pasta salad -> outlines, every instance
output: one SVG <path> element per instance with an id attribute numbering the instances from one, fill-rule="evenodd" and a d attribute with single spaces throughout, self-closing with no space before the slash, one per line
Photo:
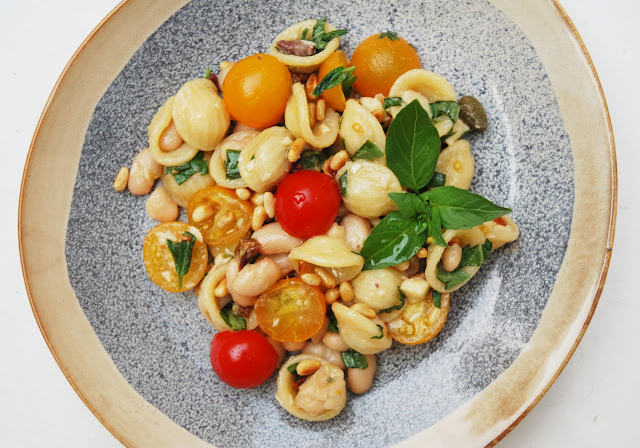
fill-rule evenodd
<path id="1" fill-rule="evenodd" d="M 217 74 L 208 69 L 204 77 L 187 82 L 158 109 L 148 128 L 149 146 L 137 154 L 130 168 L 122 167 L 114 182 L 114 189 L 148 196 L 145 204 L 148 215 L 161 223 L 149 231 L 143 243 L 143 262 L 151 280 L 166 291 L 179 292 L 195 289 L 202 314 L 216 331 L 210 347 L 211 366 L 221 381 L 235 388 L 254 388 L 267 381 L 278 368 L 276 399 L 291 415 L 310 421 L 333 419 L 346 406 L 347 390 L 360 395 L 372 387 L 377 355 L 396 343 L 412 345 L 430 342 L 444 327 L 450 306 L 450 294 L 468 282 L 498 247 L 517 239 L 520 232 L 505 208 L 469 191 L 474 173 L 474 158 L 466 133 L 486 130 L 488 118 L 479 100 L 470 96 L 459 98 L 446 78 L 422 68 L 419 53 L 408 41 L 390 31 L 372 35 L 359 44 L 350 59 L 339 49 L 341 37 L 348 32 L 322 19 L 299 22 L 276 36 L 267 53 L 253 54 L 237 62 L 222 62 Z M 179 221 L 180 208 L 186 209 L 186 222 Z"/>

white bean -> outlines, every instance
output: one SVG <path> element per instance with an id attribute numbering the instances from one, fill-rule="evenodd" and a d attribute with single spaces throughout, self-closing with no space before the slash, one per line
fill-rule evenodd
<path id="1" fill-rule="evenodd" d="M 277 221 L 263 226 L 252 234 L 252 239 L 254 239 L 260 243 L 260 251 L 264 254 L 283 254 L 288 253 L 294 248 L 302 244 L 303 240 L 292 236 L 285 232 Z"/>
<path id="2" fill-rule="evenodd" d="M 330 323 L 329 319 L 326 315 L 323 322 L 323 324 L 320 330 L 310 338 L 313 343 L 317 343 L 321 341 L 326 334 L 328 330 L 328 327 Z"/>
<path id="3" fill-rule="evenodd" d="M 361 394 L 370 389 L 377 366 L 376 365 L 376 359 L 375 355 L 364 355 L 368 365 L 366 369 L 350 368 L 347 371 L 347 383 L 352 393 Z"/>
<path id="4" fill-rule="evenodd" d="M 162 132 L 158 144 L 159 148 L 163 151 L 169 152 L 178 149 L 182 145 L 184 141 L 177 131 L 173 119 L 166 128 Z"/>
<path id="5" fill-rule="evenodd" d="M 153 191 L 153 192 L 147 199 L 145 205 L 148 216 L 157 221 L 164 222 L 174 221 L 177 219 L 179 212 L 178 205 L 172 200 L 164 186 L 161 185 Z"/>
<path id="6" fill-rule="evenodd" d="M 321 342 L 316 343 L 311 342 L 307 344 L 303 350 L 303 353 L 313 355 L 320 357 L 344 370 L 346 367 L 341 357 L 341 353 L 336 351 L 332 350 L 325 345 Z"/>
<path id="7" fill-rule="evenodd" d="M 282 344 L 283 348 L 289 352 L 295 352 L 300 351 L 304 349 L 307 343 L 306 341 L 303 341 L 299 342 L 282 342 Z"/>
<path id="8" fill-rule="evenodd" d="M 341 337 L 339 333 L 327 332 L 323 338 L 322 341 L 328 348 L 337 352 L 342 352 L 347 350 L 350 348 L 344 342 Z"/>
<path id="9" fill-rule="evenodd" d="M 457 268 L 461 261 L 462 252 L 462 248 L 458 244 L 454 243 L 447 247 L 444 251 L 441 258 L 442 268 L 447 271 L 450 272 L 454 271 Z"/>
<path id="10" fill-rule="evenodd" d="M 242 270 L 238 271 L 238 261 L 234 259 L 229 264 L 227 271 L 227 287 L 235 302 L 243 306 L 250 306 L 254 304 L 257 299 L 257 296 L 261 294 L 271 286 L 276 283 L 281 276 L 281 271 L 279 266 L 272 260 L 268 258 L 264 258 L 253 264 L 248 264 L 244 266 Z"/>
<path id="11" fill-rule="evenodd" d="M 270 255 L 267 257 L 274 261 L 280 267 L 281 271 L 281 277 L 283 277 L 290 273 L 293 269 L 287 253 L 279 254 Z"/>
<path id="12" fill-rule="evenodd" d="M 129 191 L 135 195 L 143 195 L 149 193 L 153 187 L 154 181 L 161 176 L 164 168 L 152 158 L 150 148 L 145 148 L 136 156 L 132 164 L 129 175 L 128 184 Z"/>
<path id="13" fill-rule="evenodd" d="M 369 220 L 366 219 L 354 214 L 348 214 L 341 220 L 341 225 L 345 230 L 345 240 L 354 251 L 358 252 L 361 250 L 364 243 L 371 231 L 371 226 Z"/>

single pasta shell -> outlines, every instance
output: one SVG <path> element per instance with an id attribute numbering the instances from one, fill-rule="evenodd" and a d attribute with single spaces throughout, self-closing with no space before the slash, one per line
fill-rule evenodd
<path id="1" fill-rule="evenodd" d="M 481 266 L 466 266 L 459 269 L 470 275 L 465 280 L 449 289 L 446 289 L 446 284 L 439 280 L 437 276 L 437 267 L 446 248 L 433 243 L 428 246 L 428 252 L 427 263 L 425 271 L 425 277 L 430 286 L 435 290 L 442 293 L 447 293 L 455 291 L 459 289 L 467 283 L 478 271 Z M 463 247 L 472 241 L 476 242 L 482 239 L 481 244 L 484 242 L 484 238 L 481 238 L 476 231 L 470 232 L 468 231 L 475 229 L 479 231 L 479 227 L 465 230 L 446 230 L 443 234 L 443 238 L 447 243 L 455 237 L 460 237 L 460 245 Z"/>
<path id="2" fill-rule="evenodd" d="M 398 305 L 401 301 L 399 287 L 407 276 L 393 268 L 380 269 L 363 271 L 351 281 L 353 287 L 355 303 L 362 303 L 377 312 Z"/>
<path id="3" fill-rule="evenodd" d="M 499 248 L 508 243 L 515 241 L 519 235 L 519 228 L 511 218 L 505 215 L 497 220 L 489 221 L 480 226 L 480 229 L 485 236 L 492 242 L 492 250 Z"/>
<path id="4" fill-rule="evenodd" d="M 209 170 L 211 175 L 218 185 L 228 188 L 234 189 L 239 188 L 243 188 L 247 186 L 246 182 L 241 177 L 237 179 L 228 179 L 225 164 L 227 160 L 227 151 L 232 150 L 241 151 L 246 145 L 260 134 L 260 131 L 250 130 L 235 132 L 226 138 L 217 146 L 209 163 Z"/>
<path id="5" fill-rule="evenodd" d="M 149 143 L 149 147 L 151 154 L 155 161 L 165 166 L 178 166 L 189 161 L 198 153 L 198 149 L 185 142 L 176 150 L 167 152 L 160 149 L 159 144 L 160 138 L 162 133 L 170 123 L 172 119 L 172 108 L 174 103 L 175 97 L 170 97 L 158 110 L 154 116 L 148 128 Z"/>
<path id="6" fill-rule="evenodd" d="M 312 130 L 310 126 L 307 97 L 303 85 L 299 83 L 295 83 L 292 87 L 292 92 L 287 104 L 285 111 L 285 125 L 296 138 L 302 138 L 310 145 L 315 148 L 325 148 L 330 146 L 337 140 L 340 119 L 340 115 L 331 108 L 327 108 L 325 112 L 325 119 L 315 125 Z"/>
<path id="7" fill-rule="evenodd" d="M 402 94 L 407 91 L 413 91 L 422 95 L 431 103 L 442 101 L 457 101 L 457 96 L 452 86 L 444 77 L 429 71 L 422 69 L 412 69 L 397 78 L 390 90 L 389 97 L 402 97 Z"/>
<path id="8" fill-rule="evenodd" d="M 392 340 L 384 323 L 377 318 L 373 319 L 368 318 L 338 302 L 332 304 L 332 310 L 337 320 L 340 335 L 345 343 L 351 348 L 363 354 L 376 354 L 389 348 L 392 344 Z M 380 327 L 382 327 L 383 335 L 379 338 L 375 338 L 380 335 Z"/>
<path id="9" fill-rule="evenodd" d="M 325 268 L 335 277 L 338 283 L 350 280 L 356 276 L 361 271 L 364 264 L 364 259 L 359 255 L 354 253 L 349 245 L 342 239 L 322 235 L 313 237 L 306 241 L 301 245 L 291 250 L 289 254 L 289 259 L 293 268 L 299 273 L 299 265 L 300 261 L 305 261 L 315 266 Z"/>
<path id="10" fill-rule="evenodd" d="M 445 186 L 453 186 L 465 190 L 469 189 L 472 181 L 475 169 L 474 158 L 471 152 L 470 145 L 467 140 L 460 140 L 444 149 L 439 155 L 436 166 L 436 171 L 445 174 Z"/>
<path id="11" fill-rule="evenodd" d="M 346 106 L 340 122 L 339 133 L 343 140 L 345 149 L 353 156 L 368 139 L 384 152 L 386 144 L 386 137 L 383 129 L 380 123 L 370 111 L 360 104 L 357 100 L 349 99 L 346 104 Z M 372 160 L 385 164 L 385 156 Z"/>
<path id="12" fill-rule="evenodd" d="M 294 140 L 292 135 L 286 128 L 275 126 L 262 131 L 258 136 L 253 139 L 242 149 L 238 162 L 238 169 L 242 178 L 248 187 L 257 192 L 265 192 L 278 184 L 289 172 L 291 165 L 287 157 L 287 151 Z"/>
<path id="13" fill-rule="evenodd" d="M 182 184 L 178 185 L 173 174 L 163 174 L 161 178 L 162 183 L 172 199 L 179 205 L 186 208 L 189 200 L 192 195 L 201 190 L 210 186 L 216 185 L 214 179 L 208 174 L 202 174 L 198 172 L 194 174 Z"/>

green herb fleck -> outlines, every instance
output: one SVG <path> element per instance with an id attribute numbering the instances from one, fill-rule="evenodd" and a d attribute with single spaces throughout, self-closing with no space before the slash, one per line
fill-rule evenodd
<path id="1" fill-rule="evenodd" d="M 287 365 L 287 369 L 294 377 L 294 381 L 298 381 L 301 377 L 297 372 L 297 370 L 296 370 L 299 363 L 295 363 L 288 366 Z"/>
<path id="2" fill-rule="evenodd" d="M 432 293 L 432 297 L 434 304 L 435 307 L 440 308 L 441 308 L 441 293 L 437 291 L 433 290 Z"/>
<path id="3" fill-rule="evenodd" d="M 179 166 L 167 167 L 165 169 L 165 174 L 172 174 L 177 184 L 180 185 L 190 178 L 199 171 L 201 175 L 205 175 L 209 173 L 208 166 L 208 162 L 204 160 L 204 151 L 199 151 L 193 159 Z"/>
<path id="4" fill-rule="evenodd" d="M 313 32 L 311 40 L 316 44 L 316 48 L 318 52 L 324 50 L 326 46 L 330 41 L 336 37 L 346 34 L 349 31 L 345 29 L 338 29 L 333 31 L 327 32 L 329 33 L 324 32 L 324 26 L 328 17 L 323 17 L 317 20 L 315 25 L 313 29 Z"/>
<path id="5" fill-rule="evenodd" d="M 220 313 L 221 316 L 227 325 L 234 331 L 247 329 L 247 321 L 245 317 L 235 315 L 232 311 L 231 304 L 233 303 L 231 302 L 221 310 Z"/>
<path id="6" fill-rule="evenodd" d="M 393 41 L 399 39 L 396 33 L 391 31 L 386 31 L 388 32 L 381 33 L 378 39 L 387 38 L 388 38 Z"/>
<path id="7" fill-rule="evenodd" d="M 379 334 L 377 336 L 373 336 L 369 339 L 381 339 L 384 335 L 383 328 L 381 325 L 377 324 L 377 326 L 379 330 Z"/>
<path id="8" fill-rule="evenodd" d="M 457 270 L 450 272 L 447 271 L 442 268 L 441 264 L 438 264 L 437 270 L 436 274 L 438 279 L 446 284 L 446 289 L 449 289 L 461 283 L 466 280 L 470 275 L 466 272 L 461 270 Z"/>
<path id="9" fill-rule="evenodd" d="M 366 369 L 368 366 L 366 359 L 362 354 L 352 349 L 348 349 L 348 350 L 341 353 L 341 357 L 344 363 L 347 368 L 355 368 Z"/>
<path id="10" fill-rule="evenodd" d="M 340 85 L 341 84 L 346 97 L 350 94 L 350 90 L 356 78 L 353 74 L 356 67 L 354 66 L 348 68 L 341 66 L 332 70 L 326 75 L 323 78 L 313 90 L 312 94 L 318 97 L 325 91 Z M 345 90 L 345 84 L 347 85 Z"/>
<path id="11" fill-rule="evenodd" d="M 436 171 L 433 176 L 431 180 L 429 182 L 423 189 L 425 191 L 429 189 L 441 186 L 444 186 L 446 181 L 446 174 L 442 173 Z"/>
<path id="12" fill-rule="evenodd" d="M 490 258 L 491 256 L 492 245 L 491 241 L 487 239 L 483 244 L 472 247 L 469 245 L 465 246 L 462 250 L 462 255 L 460 264 L 458 265 L 458 269 L 462 267 L 469 266 L 482 266 L 484 262 Z"/>
<path id="13" fill-rule="evenodd" d="M 309 29 L 305 27 L 302 32 L 301 39 L 302 40 L 312 40 L 306 37 L 308 36 L 306 36 Z"/>
<path id="14" fill-rule="evenodd" d="M 333 378 L 332 377 L 328 377 L 326 381 L 329 383 L 332 383 L 333 382 Z"/>
<path id="15" fill-rule="evenodd" d="M 442 101 L 438 102 L 432 103 L 430 105 L 433 119 L 441 115 L 447 115 L 452 121 L 454 124 L 457 120 L 460 112 L 460 107 L 457 102 L 453 101 Z"/>
<path id="16" fill-rule="evenodd" d="M 404 307 L 406 297 L 404 293 L 398 287 L 398 291 L 400 296 L 400 303 L 396 305 L 390 307 L 379 311 L 379 313 L 389 313 L 395 310 L 403 309 L 401 308 Z"/>
<path id="17" fill-rule="evenodd" d="M 207 67 L 206 70 L 204 77 L 204 79 L 209 79 L 212 73 L 212 71 L 210 67 Z"/>
<path id="18" fill-rule="evenodd" d="M 174 259 L 176 271 L 179 277 L 179 288 L 182 288 L 182 284 L 183 276 L 189 271 L 193 248 L 196 240 L 196 238 L 192 233 L 185 231 L 183 235 L 183 240 L 177 243 L 170 240 L 167 240 L 168 247 Z"/>
<path id="19" fill-rule="evenodd" d="M 242 151 L 230 149 L 226 151 L 226 159 L 224 163 L 225 168 L 226 172 L 226 178 L 229 180 L 236 180 L 241 178 L 238 167 L 238 160 Z"/>
<path id="20" fill-rule="evenodd" d="M 338 333 L 339 331 L 336 317 L 335 316 L 331 309 L 327 309 L 327 316 L 329 320 L 329 324 L 328 329 L 329 332 Z"/>
<path id="21" fill-rule="evenodd" d="M 340 191 L 342 196 L 346 197 L 347 193 L 348 172 L 348 170 L 341 175 L 339 179 Z"/>
<path id="22" fill-rule="evenodd" d="M 300 159 L 296 162 L 294 164 L 292 171 L 307 170 L 313 170 L 320 171 L 327 157 L 322 151 L 306 150 L 301 153 Z"/>
<path id="23" fill-rule="evenodd" d="M 369 140 L 367 140 L 356 152 L 351 158 L 352 160 L 367 159 L 367 160 L 380 158 L 384 156 L 384 153 L 379 147 Z"/>
<path id="24" fill-rule="evenodd" d="M 384 98 L 384 109 L 387 109 L 394 106 L 402 106 L 403 102 L 402 98 L 398 97 L 386 97 L 388 98 Z"/>

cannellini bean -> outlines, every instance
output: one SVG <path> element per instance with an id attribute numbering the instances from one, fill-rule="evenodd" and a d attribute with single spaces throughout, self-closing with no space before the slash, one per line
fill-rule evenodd
<path id="1" fill-rule="evenodd" d="M 460 263 L 462 254 L 462 249 L 459 244 L 454 243 L 447 247 L 444 251 L 441 258 L 442 268 L 447 271 L 450 272 L 454 271 Z"/>
<path id="2" fill-rule="evenodd" d="M 289 352 L 295 352 L 300 351 L 304 349 L 307 343 L 307 341 L 303 341 L 299 342 L 282 342 L 282 344 L 283 348 Z"/>
<path id="3" fill-rule="evenodd" d="M 321 328 L 317 333 L 310 338 L 312 343 L 316 343 L 320 342 L 327 333 L 328 331 L 328 327 L 330 323 L 329 318 L 325 316 L 322 327 Z"/>
<path id="4" fill-rule="evenodd" d="M 371 226 L 369 220 L 366 219 L 354 214 L 348 214 L 341 220 L 341 225 L 345 230 L 345 240 L 354 251 L 358 252 L 361 250 L 364 243 L 371 231 Z"/>
<path id="5" fill-rule="evenodd" d="M 174 221 L 177 219 L 179 212 L 178 206 L 171 198 L 165 188 L 161 185 L 153 191 L 153 192 L 147 199 L 145 205 L 148 216 L 153 219 L 164 223 L 165 222 Z"/>
<path id="6" fill-rule="evenodd" d="M 287 253 L 279 254 L 270 255 L 267 257 L 274 261 L 280 267 L 281 271 L 281 277 L 283 277 L 290 273 L 293 269 Z"/>
<path id="7" fill-rule="evenodd" d="M 177 131 L 173 119 L 166 128 L 162 132 L 159 139 L 158 145 L 161 150 L 169 152 L 178 149 L 182 145 L 184 141 Z"/>
<path id="8" fill-rule="evenodd" d="M 376 359 L 375 355 L 364 355 L 368 365 L 367 369 L 351 368 L 347 369 L 347 383 L 352 393 L 361 394 L 370 389 L 377 366 L 376 365 Z"/>
<path id="9" fill-rule="evenodd" d="M 242 270 L 238 271 L 239 262 L 235 259 L 230 262 L 227 271 L 227 288 L 231 294 L 235 302 L 243 306 L 250 306 L 254 304 L 257 299 L 257 296 L 261 294 L 271 286 L 276 283 L 281 276 L 281 271 L 279 266 L 272 260 L 268 258 L 263 258 L 255 263 L 245 265 Z"/>
<path id="10" fill-rule="evenodd" d="M 153 187 L 154 181 L 162 175 L 163 170 L 163 166 L 156 162 L 153 158 L 149 148 L 145 148 L 136 156 L 132 164 L 129 175 L 128 184 L 129 191 L 135 195 L 143 195 L 149 193 Z"/>
<path id="11" fill-rule="evenodd" d="M 279 341 L 277 341 L 269 336 L 266 337 L 269 342 L 274 348 L 277 354 L 278 358 L 278 364 L 280 364 L 284 359 L 287 353 L 287 351 Z"/>
<path id="12" fill-rule="evenodd" d="M 303 350 L 303 353 L 317 356 L 324 359 L 333 364 L 344 370 L 346 367 L 342 359 L 340 352 L 332 350 L 325 345 L 321 342 L 315 343 L 310 341 Z"/>
<path id="13" fill-rule="evenodd" d="M 340 333 L 327 332 L 323 338 L 322 341 L 328 348 L 337 352 L 342 352 L 347 350 L 350 348 L 344 342 L 339 334 Z"/>
<path id="14" fill-rule="evenodd" d="M 284 231 L 279 222 L 275 222 L 267 224 L 252 234 L 252 238 L 260 243 L 260 251 L 264 254 L 287 254 L 294 248 L 302 244 L 303 240 L 290 235 Z"/>

